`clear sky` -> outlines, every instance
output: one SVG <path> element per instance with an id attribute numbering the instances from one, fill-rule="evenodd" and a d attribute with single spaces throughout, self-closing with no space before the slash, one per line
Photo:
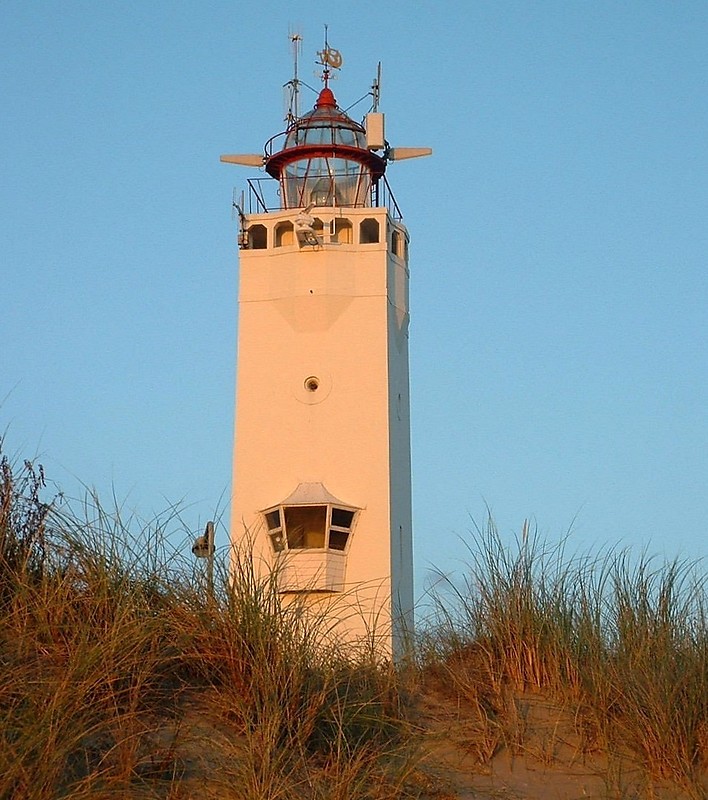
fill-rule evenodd
<path id="1" fill-rule="evenodd" d="M 145 516 L 182 502 L 182 519 L 196 531 L 228 503 L 232 445 L 238 252 L 230 199 L 254 171 L 218 163 L 223 152 L 259 152 L 266 139 L 283 129 L 283 84 L 291 78 L 290 28 L 304 36 L 300 77 L 317 88 L 314 59 L 328 23 L 330 45 L 341 51 L 345 63 L 333 88 L 343 109 L 367 94 L 379 60 L 383 63 L 381 106 L 392 145 L 434 147 L 433 158 L 394 163 L 387 172 L 411 235 L 411 354 L 414 511 L 418 589 L 431 563 L 448 570 L 464 555 L 472 518 L 483 522 L 488 504 L 504 534 L 518 531 L 527 516 L 552 540 L 572 529 L 577 546 L 625 545 L 693 557 L 708 556 L 708 353 L 705 328 L 708 315 L 708 4 L 701 2 L 348 2 L 117 2 L 5 0 L 0 6 L 0 421 L 9 452 L 42 460 L 49 478 L 74 497 L 85 483 Z M 349 112 L 358 119 L 369 109 L 365 101 Z M 316 98 L 305 90 L 302 110 Z"/>

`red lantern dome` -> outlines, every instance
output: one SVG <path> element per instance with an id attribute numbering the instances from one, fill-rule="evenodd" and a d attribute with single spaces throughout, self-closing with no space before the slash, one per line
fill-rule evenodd
<path id="1" fill-rule="evenodd" d="M 311 206 L 359 207 L 371 205 L 371 188 L 385 172 L 386 161 L 367 149 L 365 129 L 339 109 L 331 89 L 326 85 L 320 93 L 314 109 L 292 123 L 285 132 L 271 139 L 266 145 L 265 169 L 273 177 L 279 179 L 281 186 L 281 203 L 283 208 L 297 208 Z M 275 146 L 283 139 L 282 148 L 273 153 Z"/>

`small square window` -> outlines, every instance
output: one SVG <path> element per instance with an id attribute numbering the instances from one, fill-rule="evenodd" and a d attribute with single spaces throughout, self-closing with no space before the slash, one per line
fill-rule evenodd
<path id="1" fill-rule="evenodd" d="M 267 526 L 270 532 L 281 527 L 280 512 L 279 508 L 275 510 L 267 513 L 266 513 L 265 517 Z"/>
<path id="2" fill-rule="evenodd" d="M 354 515 L 355 512 L 337 508 L 332 508 L 331 517 L 331 524 L 338 527 L 345 528 L 351 528 Z"/>
<path id="3" fill-rule="evenodd" d="M 334 530 L 330 530 L 329 539 L 329 548 L 338 551 L 344 551 L 349 537 L 349 533 L 344 531 Z"/>
<path id="4" fill-rule="evenodd" d="M 278 530 L 270 535 L 273 548 L 275 552 L 282 552 L 285 548 L 285 542 L 284 537 L 282 531 Z"/>

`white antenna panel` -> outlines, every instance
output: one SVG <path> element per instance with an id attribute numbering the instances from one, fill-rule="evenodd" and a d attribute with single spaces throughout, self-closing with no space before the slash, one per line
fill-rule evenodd
<path id="1" fill-rule="evenodd" d="M 385 149 L 384 121 L 384 114 L 379 112 L 367 114 L 365 122 L 367 148 L 370 150 L 381 150 Z"/>

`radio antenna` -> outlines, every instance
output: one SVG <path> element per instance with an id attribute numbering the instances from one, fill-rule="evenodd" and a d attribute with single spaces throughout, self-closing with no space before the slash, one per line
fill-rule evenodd
<path id="1" fill-rule="evenodd" d="M 302 36 L 297 32 L 291 31 L 288 36 L 292 46 L 293 62 L 293 78 L 284 85 L 284 87 L 288 93 L 288 105 L 285 119 L 288 124 L 290 124 L 299 118 L 299 100 L 300 82 L 298 74 L 298 69 L 299 57 L 302 45 Z"/>
<path id="2" fill-rule="evenodd" d="M 377 113 L 379 105 L 381 86 L 381 63 L 379 60 L 377 67 L 377 73 L 371 88 L 371 95 L 373 99 L 372 106 L 372 111 Z"/>

